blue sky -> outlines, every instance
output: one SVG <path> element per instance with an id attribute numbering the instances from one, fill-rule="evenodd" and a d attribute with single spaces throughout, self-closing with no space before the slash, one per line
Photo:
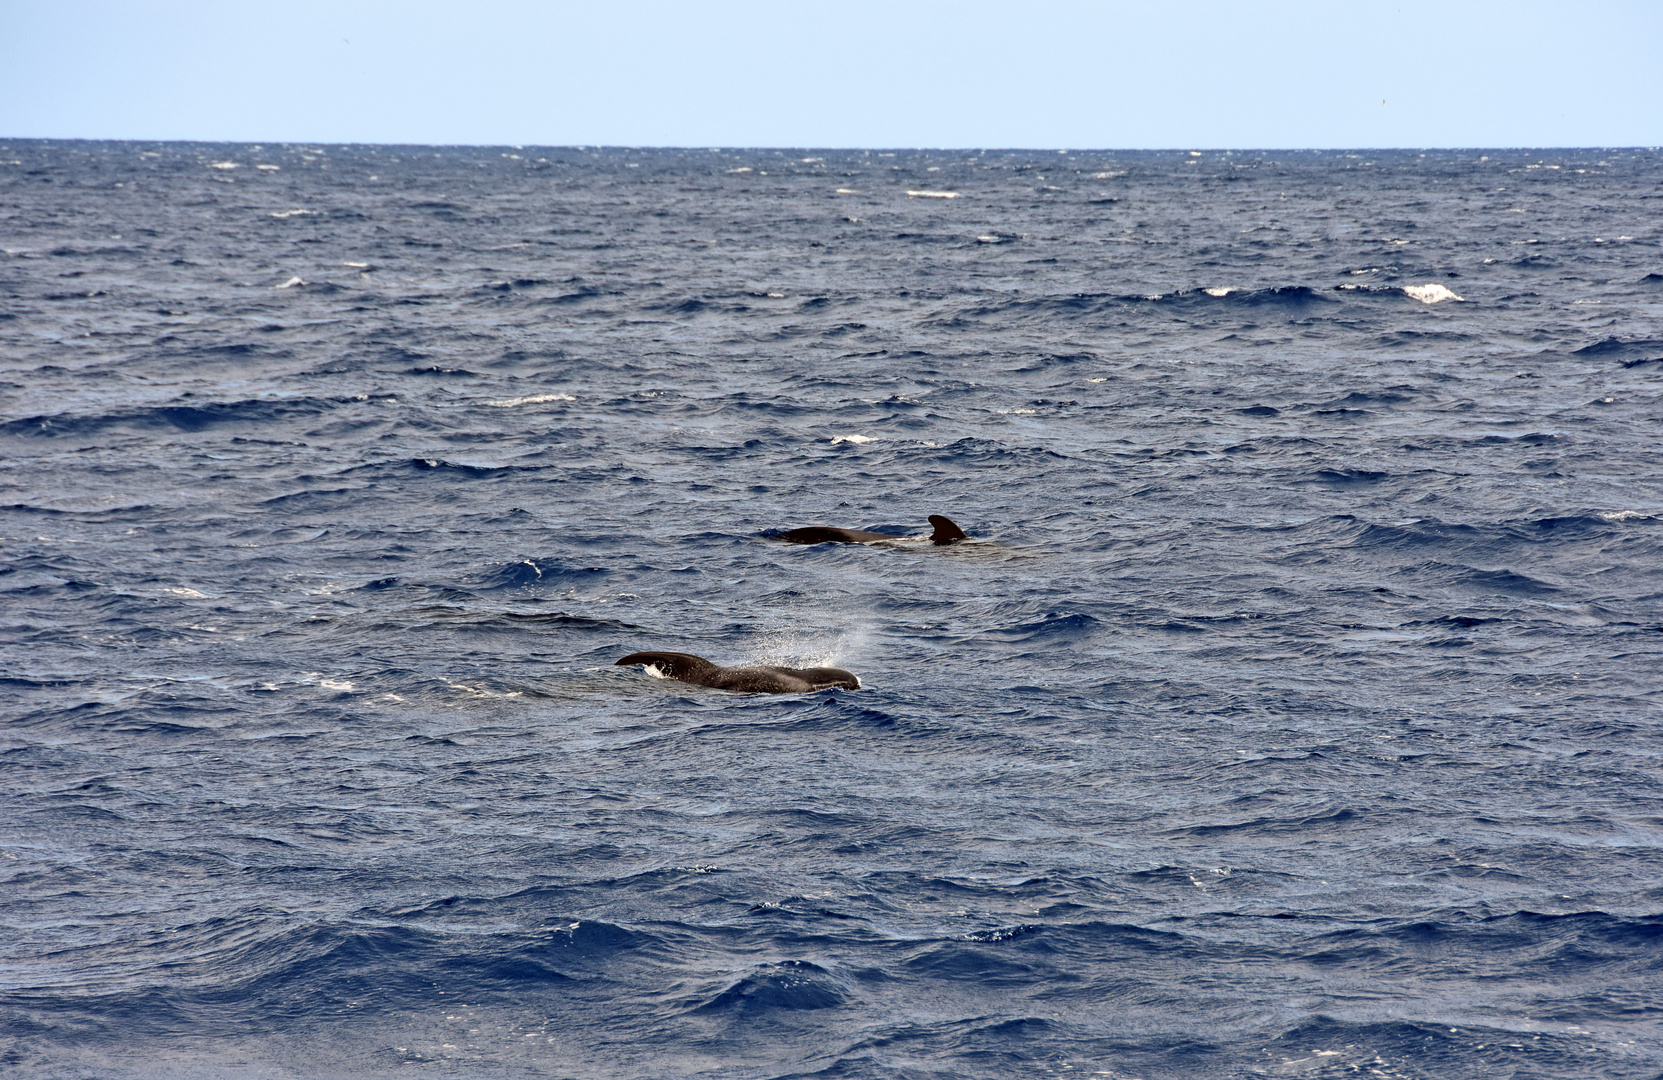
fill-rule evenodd
<path id="1" fill-rule="evenodd" d="M 871 2 L 593 0 L 583 3 L 519 0 L 249 3 L 238 0 L 0 0 L 0 137 L 32 137 L 557 145 L 869 147 L 1276 147 L 1593 146 L 1663 144 L 1663 0 L 1371 2 L 1085 2 L 1078 0 Z"/>

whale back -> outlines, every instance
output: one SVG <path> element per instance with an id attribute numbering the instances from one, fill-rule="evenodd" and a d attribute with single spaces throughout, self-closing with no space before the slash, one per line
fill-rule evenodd
<path id="1" fill-rule="evenodd" d="M 644 665 L 651 666 L 667 677 L 697 685 L 740 692 L 763 693 L 802 693 L 833 687 L 858 690 L 861 686 L 858 677 L 843 669 L 831 668 L 796 669 L 768 666 L 727 668 L 692 654 L 651 651 L 633 653 L 615 662 L 615 666 Z"/>
<path id="2" fill-rule="evenodd" d="M 713 680 L 701 684 L 734 691 L 757 693 L 803 693 L 834 687 L 849 689 L 860 689 L 859 679 L 847 670 L 831 668 L 796 669 L 772 666 L 749 666 L 716 669 Z"/>
<path id="3" fill-rule="evenodd" d="M 809 669 L 784 669 L 794 676 L 802 679 L 815 689 L 833 686 L 854 690 L 862 688 L 859 678 L 843 668 L 818 667 Z"/>
<path id="4" fill-rule="evenodd" d="M 810 526 L 790 530 L 778 535 L 778 539 L 788 543 L 809 545 L 825 543 L 869 543 L 875 541 L 904 539 L 893 535 L 835 527 L 819 526 Z"/>
<path id="5" fill-rule="evenodd" d="M 886 541 L 903 541 L 917 538 L 828 526 L 807 526 L 776 534 L 778 539 L 787 543 L 810 545 L 828 543 L 845 543 L 862 544 Z M 937 545 L 945 545 L 968 539 L 967 534 L 955 523 L 942 515 L 930 515 L 928 520 L 934 530 L 929 539 Z"/>

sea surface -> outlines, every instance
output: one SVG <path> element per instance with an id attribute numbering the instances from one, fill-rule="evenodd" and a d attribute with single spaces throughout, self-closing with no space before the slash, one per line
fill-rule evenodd
<path id="1" fill-rule="evenodd" d="M 1010 1078 L 1658 1078 L 1663 1069 L 1663 157 L 1657 150 L 1394 152 L 797 151 L 43 142 L 11 139 L 0 158 L 0 1073 L 38 1078 Z M 795 696 L 726 694 L 613 664 L 643 649 L 690 651 L 722 663 L 846 666 L 864 686 Z M 966 528 L 971 543 L 791 546 L 776 531 L 825 524 L 918 537 L 938 512 Z"/>

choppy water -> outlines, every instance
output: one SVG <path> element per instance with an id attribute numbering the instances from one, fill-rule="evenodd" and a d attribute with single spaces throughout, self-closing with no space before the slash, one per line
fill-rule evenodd
<path id="1" fill-rule="evenodd" d="M 0 657 L 0 1064 L 15 1077 L 1319 1077 L 1657 1077 L 1663 1070 L 1662 604 L 1663 155 L 1647 151 L 1317 154 L 680 152 L 47 143 L 0 144 Z M 858 672 L 866 688 L 793 697 L 726 695 L 611 666 L 634 649 L 690 650 L 721 662 L 832 663 Z M 814 523 L 918 534 L 938 511 L 978 538 L 957 548 L 790 547 L 766 532 Z M 1403 290 L 1430 284 L 1463 298 L 1426 304 Z"/>

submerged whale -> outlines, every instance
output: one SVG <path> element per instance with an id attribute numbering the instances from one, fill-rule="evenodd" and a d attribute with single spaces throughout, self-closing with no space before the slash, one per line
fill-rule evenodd
<path id="1" fill-rule="evenodd" d="M 652 667 L 665 676 L 693 684 L 739 692 L 762 693 L 802 693 L 833 687 L 860 689 L 859 678 L 846 670 L 835 668 L 796 669 L 768 666 L 725 668 L 696 655 L 673 652 L 636 652 L 618 660 L 615 666 L 640 664 Z"/>
<path id="2" fill-rule="evenodd" d="M 811 545 L 825 543 L 853 543 L 860 544 L 884 541 L 902 541 L 914 538 L 866 531 L 822 526 L 811 526 L 789 530 L 778 535 L 778 539 L 788 543 Z M 935 531 L 927 538 L 936 545 L 948 545 L 968 538 L 966 533 L 950 519 L 940 515 L 932 515 L 927 519 Z"/>

